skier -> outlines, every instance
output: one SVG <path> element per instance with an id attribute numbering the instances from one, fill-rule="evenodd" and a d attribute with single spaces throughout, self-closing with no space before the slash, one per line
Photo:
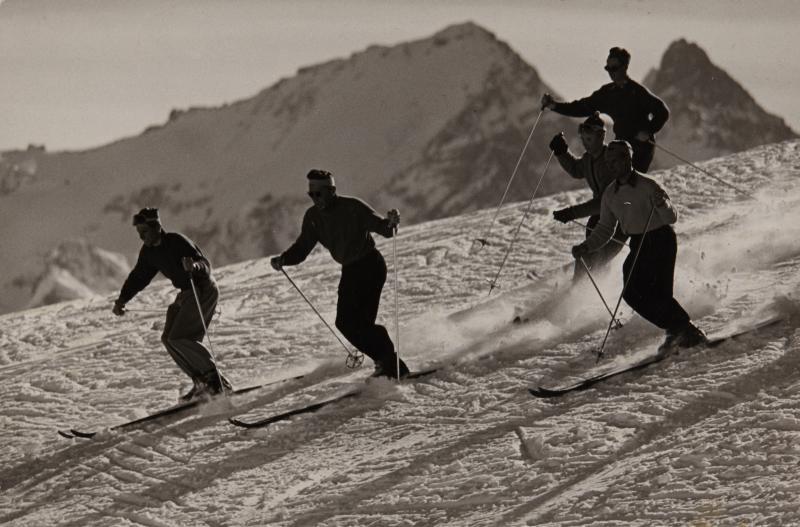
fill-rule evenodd
<path id="1" fill-rule="evenodd" d="M 211 275 L 211 265 L 196 244 L 182 234 L 175 232 L 164 232 L 157 208 L 145 208 L 133 216 L 133 223 L 143 243 L 137 262 L 124 283 L 112 310 L 118 317 L 126 314 L 125 305 L 149 284 L 159 271 L 180 291 L 175 300 L 167 309 L 165 324 L 161 339 L 168 352 L 181 370 L 193 380 L 193 387 L 178 399 L 182 401 L 190 401 L 200 397 L 210 396 L 233 390 L 231 384 L 218 370 L 211 353 L 202 343 L 205 333 L 197 303 L 201 305 L 206 328 L 210 323 L 217 304 L 219 293 L 217 286 Z M 189 277 L 194 279 L 199 300 L 195 300 Z"/>
<path id="2" fill-rule="evenodd" d="M 562 115 L 574 117 L 587 117 L 596 111 L 607 114 L 613 119 L 615 138 L 627 141 L 633 148 L 633 167 L 640 172 L 646 173 L 653 159 L 655 134 L 663 127 L 669 117 L 669 111 L 665 103 L 646 88 L 629 77 L 627 71 L 630 60 L 630 53 L 622 48 L 614 47 L 610 49 L 605 68 L 613 82 L 604 85 L 587 97 L 567 103 L 555 101 L 548 92 L 544 94 L 541 101 L 542 109 L 550 109 Z"/>
<path id="3" fill-rule="evenodd" d="M 599 219 L 601 198 L 604 190 L 615 178 L 608 172 L 605 163 L 606 146 L 604 142 L 606 130 L 604 121 L 600 117 L 598 112 L 595 112 L 579 126 L 579 135 L 586 151 L 580 158 L 576 158 L 570 151 L 562 131 L 553 138 L 549 145 L 565 172 L 575 179 L 584 179 L 592 191 L 593 196 L 589 201 L 553 212 L 554 219 L 563 223 L 589 216 L 586 231 L 587 238 L 594 229 Z M 617 243 L 608 243 L 597 251 L 588 255 L 583 259 L 590 270 L 606 265 L 621 249 L 627 237 L 618 227 L 613 236 Z M 573 281 L 586 275 L 583 265 L 576 260 Z"/>
<path id="4" fill-rule="evenodd" d="M 675 347 L 689 347 L 707 342 L 705 334 L 692 323 L 688 314 L 673 296 L 673 279 L 677 248 L 675 232 L 671 226 L 678 218 L 665 191 L 653 180 L 636 171 L 632 166 L 632 148 L 626 141 L 615 140 L 608 145 L 605 156 L 608 169 L 615 181 L 608 185 L 602 196 L 600 218 L 596 228 L 586 240 L 571 249 L 576 259 L 598 250 L 611 239 L 617 224 L 631 237 L 630 252 L 623 265 L 624 300 L 642 317 L 666 331 L 666 338 L 659 350 L 666 351 Z"/>
<path id="5" fill-rule="evenodd" d="M 314 204 L 305 212 L 299 237 L 287 250 L 271 259 L 271 266 L 277 270 L 303 262 L 319 241 L 342 267 L 338 291 L 336 326 L 354 346 L 374 361 L 376 370 L 373 375 L 394 378 L 408 376 L 409 370 L 401 359 L 398 372 L 394 346 L 385 327 L 375 323 L 381 295 L 387 272 L 386 264 L 370 233 L 374 232 L 388 238 L 392 237 L 400 219 L 399 212 L 395 209 L 389 211 L 386 218 L 381 218 L 369 205 L 357 198 L 337 195 L 334 178 L 329 171 L 314 169 L 307 174 L 309 189 L 308 194 Z"/>

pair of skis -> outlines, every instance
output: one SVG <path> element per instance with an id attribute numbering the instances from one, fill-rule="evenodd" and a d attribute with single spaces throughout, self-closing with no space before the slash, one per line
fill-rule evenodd
<path id="1" fill-rule="evenodd" d="M 529 393 L 535 397 L 542 398 L 552 398 L 561 396 L 574 392 L 586 390 L 601 382 L 620 375 L 644 369 L 669 357 L 670 353 L 656 353 L 634 363 L 624 364 L 570 384 L 549 388 L 541 386 L 529 388 Z M 754 325 L 725 332 L 709 337 L 704 347 L 713 348 L 735 338 L 781 322 L 782 316 L 773 316 L 756 323 Z"/>
<path id="2" fill-rule="evenodd" d="M 364 388 L 360 387 L 328 399 L 303 406 L 275 415 L 253 421 L 242 420 L 234 418 L 228 420 L 236 426 L 247 428 L 255 428 L 264 427 L 275 422 L 286 420 L 296 415 L 315 412 L 322 408 L 343 400 L 358 396 L 363 392 Z M 121 430 L 128 429 L 169 416 L 178 414 L 200 406 L 209 401 L 204 399 L 197 399 L 192 401 L 181 403 L 140 418 L 110 427 L 108 430 Z M 233 391 L 230 395 L 236 396 L 273 385 L 303 379 L 306 375 L 300 375 L 295 377 L 274 381 Z M 96 431 L 86 431 L 73 428 L 67 430 L 59 429 L 58 434 L 66 438 L 77 438 L 90 439 L 95 437 L 100 432 Z M 402 381 L 417 379 L 435 373 L 438 369 L 432 369 L 412 373 L 405 377 Z"/>

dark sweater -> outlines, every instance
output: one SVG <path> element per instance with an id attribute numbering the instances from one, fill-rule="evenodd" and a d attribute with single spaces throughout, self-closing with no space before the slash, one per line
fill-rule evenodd
<path id="1" fill-rule="evenodd" d="M 122 287 L 118 300 L 122 303 L 126 303 L 147 286 L 159 271 L 169 279 L 176 288 L 183 290 L 190 288 L 189 273 L 183 269 L 182 258 L 188 256 L 201 265 L 201 270 L 193 272 L 193 276 L 205 281 L 211 277 L 211 265 L 196 244 L 182 234 L 162 231 L 161 243 L 156 247 L 142 246 L 136 263 Z"/>
<path id="2" fill-rule="evenodd" d="M 587 97 L 568 103 L 554 103 L 553 110 L 560 114 L 573 117 L 588 117 L 596 111 L 609 115 L 614 121 L 613 130 L 617 139 L 628 140 L 633 140 L 638 132 L 643 131 L 649 133 L 651 137 L 661 129 L 669 118 L 669 111 L 665 103 L 640 84 L 631 79 L 623 86 L 617 86 L 614 82 L 604 85 Z"/>
<path id="3" fill-rule="evenodd" d="M 329 208 L 323 211 L 314 206 L 307 210 L 304 216 L 299 237 L 282 255 L 283 265 L 295 265 L 304 261 L 318 242 L 328 249 L 334 260 L 343 265 L 356 262 L 376 247 L 370 232 L 375 232 L 387 238 L 392 237 L 393 233 L 386 218 L 380 217 L 369 205 L 357 198 L 345 196 L 336 196 Z"/>

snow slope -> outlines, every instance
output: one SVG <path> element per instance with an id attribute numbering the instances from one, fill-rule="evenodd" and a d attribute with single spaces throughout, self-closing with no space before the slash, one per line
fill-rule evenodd
<path id="1" fill-rule="evenodd" d="M 540 401 L 527 395 L 526 386 L 574 378 L 595 367 L 592 352 L 604 335 L 608 316 L 590 284 L 566 289 L 569 247 L 581 238 L 581 229 L 551 221 L 551 210 L 587 197 L 583 190 L 536 199 L 493 295 L 487 299 L 488 286 L 527 204 L 514 203 L 501 210 L 488 247 L 471 255 L 472 239 L 484 234 L 494 209 L 403 228 L 398 239 L 401 352 L 414 368 L 448 363 L 438 374 L 398 387 L 387 381 L 372 381 L 364 396 L 257 431 L 233 428 L 227 416 L 261 417 L 356 386 L 368 370 L 348 373 L 342 364 L 345 353 L 283 277 L 260 258 L 217 270 L 222 293 L 220 316 L 212 326 L 211 342 L 227 375 L 239 386 L 313 370 L 309 379 L 282 384 L 224 403 L 123 433 L 105 431 L 93 440 L 64 439 L 55 433 L 59 427 L 104 428 L 171 404 L 186 383 L 159 344 L 163 310 L 174 294 L 165 281 L 152 286 L 129 306 L 139 310 L 117 320 L 109 312 L 111 298 L 74 301 L 0 316 L 0 487 L 0 524 L 19 526 L 227 526 L 738 525 L 797 525 L 800 451 L 800 217 L 800 142 L 784 142 L 703 163 L 704 169 L 752 193 L 745 197 L 686 166 L 655 174 L 679 208 L 676 295 L 709 333 L 775 313 L 784 315 L 781 323 L 711 350 L 691 350 L 652 368 L 561 399 Z M 288 272 L 330 321 L 333 317 L 338 269 L 324 253 Z M 607 364 L 654 350 L 662 336 L 622 305 L 625 326 L 610 336 Z M 596 277 L 608 301 L 614 303 L 621 287 L 618 260 L 610 273 Z M 392 274 L 379 318 L 393 331 Z M 379 243 L 391 267 L 393 241 Z M 524 325 L 509 324 L 517 313 L 529 320 Z"/>

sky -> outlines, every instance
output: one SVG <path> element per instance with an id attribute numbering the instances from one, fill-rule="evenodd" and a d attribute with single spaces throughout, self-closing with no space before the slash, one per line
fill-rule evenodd
<path id="1" fill-rule="evenodd" d="M 472 21 L 493 32 L 536 68 L 543 80 L 567 99 L 586 95 L 608 80 L 602 68 L 609 47 L 620 45 L 632 51 L 631 76 L 639 80 L 657 64 L 668 45 L 680 37 L 699 44 L 715 63 L 741 83 L 764 108 L 783 117 L 796 131 L 800 131 L 800 102 L 794 92 L 800 81 L 796 55 L 800 40 L 795 26 L 800 17 L 800 3 L 789 0 L 736 1 L 634 0 L 453 1 L 281 0 L 4 0 L 0 0 L 0 150 L 44 144 L 50 151 L 85 149 L 141 133 L 146 127 L 165 122 L 171 109 L 195 106 L 217 106 L 251 96 L 302 67 L 349 56 L 373 44 L 392 45 L 429 36 L 451 24 Z"/>

